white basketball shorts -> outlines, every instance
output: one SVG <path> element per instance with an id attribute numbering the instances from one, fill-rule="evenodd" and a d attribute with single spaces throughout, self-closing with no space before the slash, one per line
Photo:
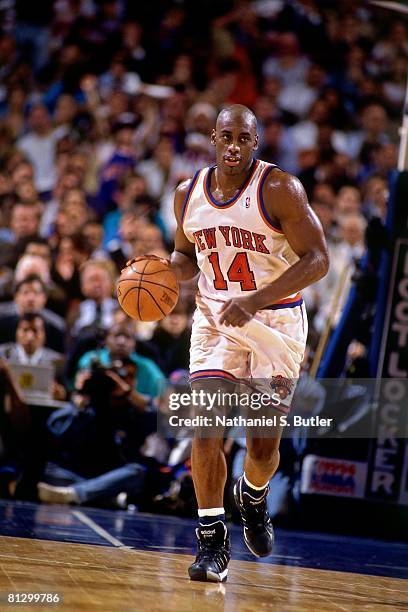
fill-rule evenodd
<path id="1" fill-rule="evenodd" d="M 304 303 L 293 307 L 259 310 L 249 322 L 242 327 L 232 327 L 219 324 L 222 301 L 211 300 L 199 295 L 197 299 L 197 306 L 193 319 L 190 353 L 190 381 L 208 378 L 221 378 L 236 382 L 244 380 L 256 379 L 260 382 L 265 381 L 269 385 L 271 380 L 278 378 L 296 383 L 304 355 L 308 330 L 307 316 Z"/>

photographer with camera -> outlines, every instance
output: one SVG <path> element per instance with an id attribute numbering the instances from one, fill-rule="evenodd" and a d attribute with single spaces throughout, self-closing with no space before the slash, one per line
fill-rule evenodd
<path id="1" fill-rule="evenodd" d="M 47 482 L 38 483 L 38 495 L 41 501 L 52 503 L 75 503 L 79 504 L 109 502 L 114 499 L 118 503 L 118 495 L 124 493 L 136 501 L 144 486 L 146 468 L 142 465 L 143 459 L 140 449 L 148 435 L 156 430 L 156 414 L 150 400 L 136 391 L 138 369 L 134 361 L 128 357 L 114 359 L 109 368 L 94 357 L 88 369 L 77 373 L 71 407 L 52 414 L 47 424 L 51 439 L 51 461 L 47 464 L 44 475 Z"/>
<path id="2" fill-rule="evenodd" d="M 146 401 L 158 397 L 164 388 L 165 376 L 155 362 L 148 358 L 140 355 L 136 351 L 136 346 L 134 322 L 130 319 L 126 319 L 115 323 L 111 326 L 107 334 L 104 347 L 95 350 L 86 352 L 80 359 L 78 365 L 79 371 L 85 371 L 84 377 L 91 369 L 91 364 L 96 361 L 106 368 L 110 368 L 115 361 L 119 361 L 125 359 L 129 359 L 133 361 L 137 367 L 138 373 L 135 383 L 134 390 L 146 398 Z M 136 401 L 135 396 L 129 391 L 129 396 L 131 401 Z M 128 390 L 123 387 L 123 391 Z"/>

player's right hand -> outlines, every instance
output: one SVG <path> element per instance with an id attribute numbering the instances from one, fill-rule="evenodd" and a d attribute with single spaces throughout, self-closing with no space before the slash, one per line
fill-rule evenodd
<path id="1" fill-rule="evenodd" d="M 139 261 L 148 259 L 151 260 L 156 260 L 161 262 L 165 265 L 171 266 L 170 261 L 171 260 L 161 257 L 157 256 L 153 254 L 149 254 L 145 255 L 139 256 L 133 258 L 126 262 L 126 267 L 120 271 L 122 272 L 128 267 L 135 263 Z"/>

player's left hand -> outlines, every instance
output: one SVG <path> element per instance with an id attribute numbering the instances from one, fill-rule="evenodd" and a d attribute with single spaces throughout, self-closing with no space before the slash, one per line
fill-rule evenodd
<path id="1" fill-rule="evenodd" d="M 243 327 L 246 323 L 252 319 L 257 310 L 257 308 L 253 300 L 248 296 L 230 299 L 226 301 L 219 312 L 220 316 L 220 324 L 223 324 L 227 326 L 234 326 Z"/>

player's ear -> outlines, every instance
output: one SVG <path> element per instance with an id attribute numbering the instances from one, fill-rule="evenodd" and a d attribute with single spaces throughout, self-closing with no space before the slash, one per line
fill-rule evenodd
<path id="1" fill-rule="evenodd" d="M 258 134 L 256 134 L 255 137 L 254 141 L 254 145 L 253 149 L 256 150 L 257 150 L 259 145 L 259 141 Z"/>
<path id="2" fill-rule="evenodd" d="M 214 128 L 211 133 L 210 140 L 211 143 L 214 147 L 216 144 L 216 132 Z"/>

